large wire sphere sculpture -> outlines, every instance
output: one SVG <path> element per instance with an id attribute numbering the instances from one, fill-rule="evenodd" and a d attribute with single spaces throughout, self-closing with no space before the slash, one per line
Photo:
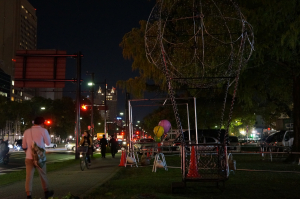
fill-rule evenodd
<path id="1" fill-rule="evenodd" d="M 246 20 L 239 8 L 232 0 L 157 0 L 156 4 L 152 10 L 148 20 L 145 32 L 145 39 L 146 55 L 149 61 L 162 70 L 168 69 L 170 78 L 193 87 L 204 88 L 214 86 L 229 77 L 236 76 L 237 72 L 249 59 L 253 50 L 254 39 L 252 27 Z"/>

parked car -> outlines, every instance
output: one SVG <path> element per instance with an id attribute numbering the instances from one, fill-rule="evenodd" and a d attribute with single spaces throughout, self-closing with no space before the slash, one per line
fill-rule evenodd
<path id="1" fill-rule="evenodd" d="M 227 147 L 227 151 L 230 152 L 240 152 L 241 150 L 241 146 L 239 140 L 238 142 L 238 137 L 234 136 L 229 136 L 228 139 L 229 139 L 228 142 L 229 140 Z"/>
<path id="2" fill-rule="evenodd" d="M 285 132 L 282 142 L 282 145 L 286 147 L 291 147 L 293 146 L 294 138 L 294 132 L 293 130 L 289 130 Z"/>
<path id="3" fill-rule="evenodd" d="M 220 143 L 219 140 L 213 137 L 207 136 L 201 136 L 198 141 L 199 144 L 210 144 L 212 145 L 202 146 L 199 148 L 198 146 L 198 149 L 203 150 L 216 150 L 216 148 L 215 144 L 219 144 Z"/>
<path id="4" fill-rule="evenodd" d="M 283 131 L 278 131 L 269 135 L 269 136 L 265 138 L 264 142 L 262 144 L 265 146 L 276 146 L 277 144 L 277 142 L 281 142 L 283 139 L 283 137 L 285 133 L 284 129 Z"/>
<path id="5" fill-rule="evenodd" d="M 68 142 L 65 146 L 66 150 L 70 150 L 75 151 L 76 147 L 76 143 L 74 142 Z"/>
<path id="6" fill-rule="evenodd" d="M 216 150 L 215 144 L 219 144 L 220 142 L 216 138 L 209 136 L 201 136 L 199 137 L 198 138 L 198 143 L 201 144 L 212 144 L 210 145 L 202 146 L 198 146 L 198 150 Z M 180 143 L 179 141 L 175 141 L 173 146 L 179 146 L 175 149 L 177 150 L 180 150 Z M 195 141 L 191 142 L 194 143 L 195 143 Z M 189 147 L 186 149 L 189 150 Z M 187 139 L 186 142 L 187 143 L 188 143 Z"/>
<path id="7" fill-rule="evenodd" d="M 50 143 L 50 145 L 45 144 L 45 148 L 56 148 L 57 146 L 58 145 L 54 143 Z"/>
<path id="8" fill-rule="evenodd" d="M 149 149 L 155 147 L 156 145 L 154 139 L 150 138 L 145 138 L 147 139 L 141 139 L 137 141 L 134 145 L 134 148 L 137 150 L 145 149 Z"/>
<path id="9" fill-rule="evenodd" d="M 262 144 L 262 145 L 266 147 L 270 146 L 281 147 L 278 149 L 283 150 L 281 149 L 287 150 L 287 149 L 292 147 L 294 139 L 294 134 L 293 130 L 283 130 L 272 134 L 268 136 Z M 287 148 L 284 148 L 285 147 Z"/>

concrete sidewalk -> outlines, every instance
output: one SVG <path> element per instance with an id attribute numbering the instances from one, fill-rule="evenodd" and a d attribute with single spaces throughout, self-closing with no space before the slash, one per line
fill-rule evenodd
<path id="1" fill-rule="evenodd" d="M 120 164 L 120 159 L 121 153 L 116 154 L 116 158 L 112 158 L 110 154 L 105 159 L 99 158 L 92 160 L 92 166 L 88 169 L 81 171 L 79 161 L 78 159 L 78 164 L 73 165 L 64 169 L 48 173 L 48 178 L 50 186 L 50 189 L 54 190 L 54 197 L 60 198 L 67 195 L 69 192 L 73 195 L 78 196 L 81 198 L 90 193 L 91 191 L 107 181 L 121 168 L 117 166 Z M 5 186 L 1 187 L 0 192 L 0 199 L 19 199 L 26 198 L 25 187 L 25 180 L 18 182 Z M 37 199 L 44 198 L 44 194 L 39 177 L 34 177 L 33 184 L 32 197 Z"/>

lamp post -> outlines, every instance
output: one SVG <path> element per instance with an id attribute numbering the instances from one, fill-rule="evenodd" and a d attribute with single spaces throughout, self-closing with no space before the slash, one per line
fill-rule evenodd
<path id="1" fill-rule="evenodd" d="M 94 85 L 97 84 L 103 84 L 105 85 L 104 98 L 105 98 L 104 101 L 105 112 L 104 117 L 104 133 L 107 137 L 106 128 L 106 89 L 107 91 L 106 85 L 107 87 L 106 83 L 106 79 L 105 78 L 104 82 L 100 82 L 96 83 L 94 81 L 94 73 L 89 73 L 87 71 L 87 74 L 90 74 L 92 77 L 92 82 L 88 83 L 89 86 L 92 86 L 91 93 L 91 102 L 92 106 L 91 111 L 91 128 L 93 139 L 94 137 L 94 122 L 93 115 L 94 111 L 93 113 L 94 101 Z"/>
<path id="2" fill-rule="evenodd" d="M 93 140 L 94 138 L 94 108 L 93 110 L 94 104 L 94 84 L 95 86 L 94 81 L 94 73 L 88 73 L 86 74 L 91 74 L 92 80 L 92 82 L 87 84 L 92 87 L 91 90 L 91 105 L 92 103 L 91 110 L 91 132 Z"/>

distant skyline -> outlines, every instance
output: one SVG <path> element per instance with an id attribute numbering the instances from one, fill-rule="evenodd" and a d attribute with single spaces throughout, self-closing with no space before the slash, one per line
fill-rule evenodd
<path id="1" fill-rule="evenodd" d="M 123 59 L 122 50 L 119 45 L 123 37 L 126 33 L 130 32 L 132 28 L 139 28 L 139 20 L 147 20 L 156 0 L 111 0 L 107 1 L 79 0 L 66 1 L 58 0 L 28 0 L 36 10 L 36 14 L 38 19 L 37 32 L 37 49 L 52 49 L 65 50 L 70 54 L 81 51 L 84 56 L 82 60 L 82 91 L 89 91 L 87 84 L 90 80 L 90 75 L 86 75 L 86 71 L 95 73 L 95 82 L 103 82 L 105 78 L 107 80 L 108 88 L 115 87 L 118 80 L 126 80 L 134 77 L 138 75 L 138 71 L 132 71 L 131 67 L 132 61 Z M 67 63 L 67 71 L 66 78 L 76 78 L 76 61 L 68 58 Z M 124 112 L 125 100 L 125 94 L 118 88 L 118 109 Z M 66 83 L 65 91 L 75 90 L 75 84 L 70 83 Z M 135 114 L 136 120 L 141 120 L 145 115 L 144 111 Z M 65 93 L 65 96 L 75 97 L 75 93 Z M 98 90 L 99 85 L 95 85 L 95 90 Z M 83 93 L 84 97 L 89 93 Z M 105 86 L 101 85 L 102 89 Z"/>

